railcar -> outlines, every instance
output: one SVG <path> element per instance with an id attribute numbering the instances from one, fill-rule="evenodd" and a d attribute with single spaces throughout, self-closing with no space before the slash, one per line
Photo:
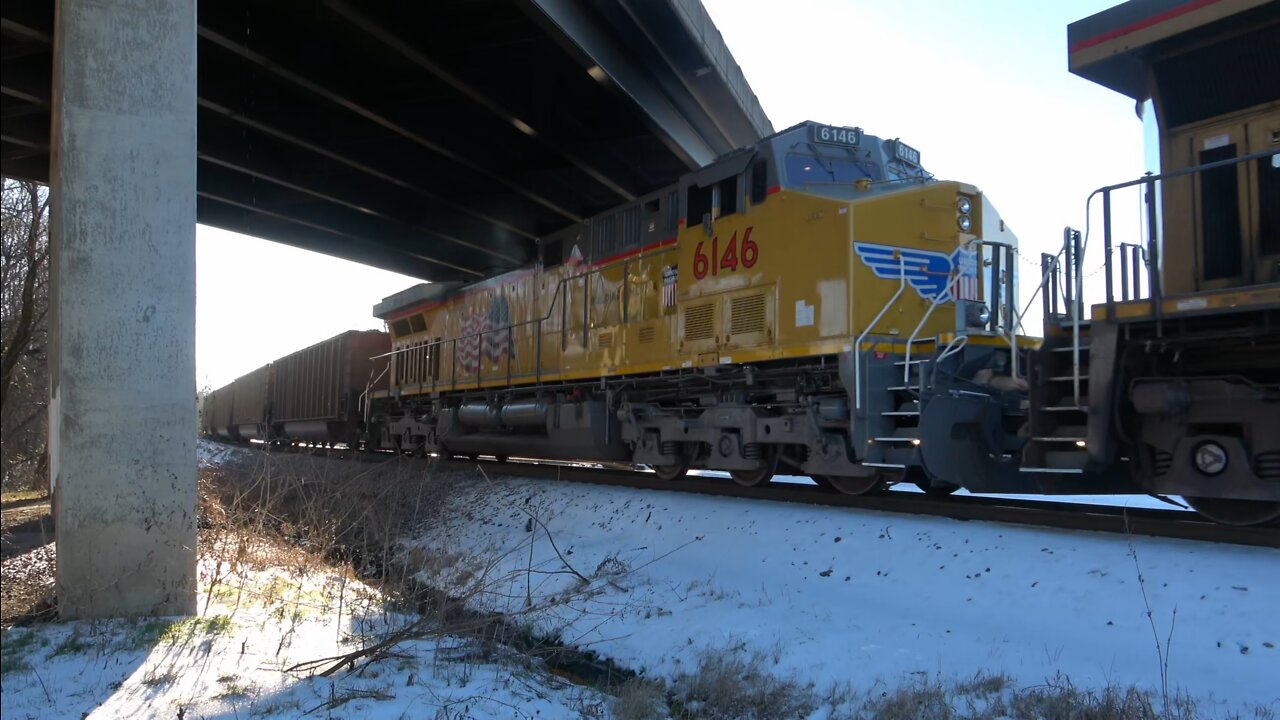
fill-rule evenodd
<path id="1" fill-rule="evenodd" d="M 378 390 L 387 387 L 386 378 L 376 367 L 379 363 L 372 359 L 390 351 L 388 334 L 380 331 L 349 331 L 276 360 L 273 364 L 275 378 L 270 399 L 270 440 L 282 443 L 318 443 L 327 445 L 344 444 L 352 448 L 357 447 L 364 433 L 362 402 L 366 389 Z"/>
<path id="2" fill-rule="evenodd" d="M 281 444 L 306 443 L 358 447 L 365 433 L 364 406 L 366 391 L 386 388 L 385 363 L 374 360 L 390 350 L 389 334 L 379 331 L 349 331 L 274 361 L 208 394 L 202 405 L 202 431 L 209 436 L 240 442 L 260 441 Z"/>
<path id="3" fill-rule="evenodd" d="M 1025 455 L 1048 472 L 1078 472 L 1083 480 L 1121 475 L 1149 494 L 1180 495 L 1204 515 L 1229 524 L 1259 524 L 1280 519 L 1280 82 L 1280 3 L 1250 0 L 1197 3 L 1154 0 L 1123 4 L 1071 25 L 1069 35 L 1071 71 L 1137 100 L 1148 127 L 1153 172 L 1137 180 L 1103 187 L 1091 198 L 1102 219 L 1091 240 L 1068 232 L 1062 251 L 1046 263 L 1068 291 L 1060 307 L 1046 307 L 1046 345 L 1034 359 L 1031 381 L 1032 439 Z M 1090 247 L 1101 252 L 1104 284 L 1102 302 L 1088 306 L 1082 300 Z M 1144 227 L 1127 231 L 1122 218 L 1136 201 L 1144 216 Z"/>
<path id="4" fill-rule="evenodd" d="M 1201 514 L 1225 524 L 1258 525 L 1280 520 L 1280 86 L 1272 80 L 1280 75 L 1280 5 L 1253 1 L 1194 3 L 1157 0 L 1125 3 L 1069 27 L 1071 71 L 1135 98 L 1148 126 L 1152 171 L 1141 178 L 1100 188 L 1089 199 L 1093 236 L 1067 228 L 1060 251 L 1042 256 L 1043 341 L 1030 358 L 1028 413 L 1017 472 L 1042 474 L 1052 485 L 1096 493 L 1130 492 L 1182 497 Z M 1004 429 L 996 412 L 965 420 L 962 408 L 987 403 L 955 395 L 935 398 L 929 409 L 923 455 L 926 465 L 962 467 L 976 476 L 1013 478 L 1015 470 L 992 453 L 936 441 L 947 435 L 989 436 Z M 1126 222 L 1135 203 L 1141 210 L 1141 228 Z M 1084 282 L 1097 271 L 1103 273 L 1098 284 Z"/>

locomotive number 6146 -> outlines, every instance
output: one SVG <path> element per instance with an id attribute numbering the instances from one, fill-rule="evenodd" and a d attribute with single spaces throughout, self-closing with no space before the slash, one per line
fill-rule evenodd
<path id="1" fill-rule="evenodd" d="M 743 232 L 740 245 L 736 231 L 722 247 L 717 236 L 710 241 L 710 247 L 708 256 L 705 241 L 700 241 L 694 249 L 693 268 L 694 278 L 700 280 L 710 275 L 714 276 L 722 272 L 734 272 L 740 268 L 748 269 L 754 266 L 759 258 L 759 246 L 751 238 L 753 228 L 749 227 Z"/>

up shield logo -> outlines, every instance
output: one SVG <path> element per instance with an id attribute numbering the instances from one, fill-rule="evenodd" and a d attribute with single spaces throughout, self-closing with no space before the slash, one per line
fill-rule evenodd
<path id="1" fill-rule="evenodd" d="M 924 299 L 941 303 L 954 299 L 948 289 L 954 273 L 958 275 L 953 288 L 956 298 L 967 300 L 978 300 L 978 252 L 961 247 L 950 254 L 913 248 L 854 242 L 854 248 L 864 264 L 870 268 L 877 277 L 897 281 L 905 276 L 906 283 Z"/>

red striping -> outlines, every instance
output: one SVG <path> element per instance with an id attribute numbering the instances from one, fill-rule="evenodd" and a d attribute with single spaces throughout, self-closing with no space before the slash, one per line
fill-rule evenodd
<path id="1" fill-rule="evenodd" d="M 1216 3 L 1221 0 L 1191 0 L 1182 5 L 1144 19 L 1078 42 L 1069 48 L 1069 52 L 1074 53 L 1158 24 Z"/>
<path id="2" fill-rule="evenodd" d="M 675 236 L 651 243 L 642 247 L 617 254 L 591 263 L 594 266 L 601 266 L 616 262 L 625 258 L 643 253 L 673 244 L 675 243 L 677 238 Z"/>
<path id="3" fill-rule="evenodd" d="M 771 195 L 780 192 L 782 189 L 780 185 L 776 185 L 771 187 L 767 191 L 766 195 Z"/>

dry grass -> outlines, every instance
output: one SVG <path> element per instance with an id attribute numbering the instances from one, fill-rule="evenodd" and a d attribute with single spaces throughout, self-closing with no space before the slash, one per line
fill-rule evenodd
<path id="1" fill-rule="evenodd" d="M 510 555 L 457 547 L 453 538 L 438 538 L 441 546 L 402 545 L 400 541 L 428 525 L 444 523 L 452 489 L 465 480 L 488 482 L 477 474 L 437 471 L 430 462 L 393 457 L 381 462 L 340 461 L 330 458 L 263 452 L 201 474 L 199 513 L 202 591 L 234 607 L 245 598 L 277 604 L 286 623 L 309 604 L 302 590 L 306 578 L 320 571 L 331 576 L 334 564 L 348 564 L 355 574 L 381 591 L 379 598 L 336 597 L 355 616 L 375 615 L 368 603 L 382 603 L 409 613 L 411 620 L 397 627 L 369 627 L 358 650 L 345 655 L 296 664 L 291 670 L 324 675 L 367 669 L 374 663 L 398 657 L 396 646 L 412 640 L 434 639 L 441 647 L 438 657 L 454 658 L 464 673 L 471 664 L 498 663 L 522 672 L 541 671 L 544 659 L 571 663 L 573 652 L 535 630 L 543 620 L 582 611 L 574 605 L 599 593 L 604 586 L 624 582 L 630 569 L 615 561 L 592 569 L 574 567 L 560 551 L 538 508 L 522 508 L 532 529 L 524 545 L 512 552 L 529 553 L 536 542 L 555 549 L 559 565 L 511 568 L 504 564 Z M 572 578 L 571 586 L 551 597 L 536 597 L 530 589 L 550 574 Z M 282 567 L 289 572 L 276 586 L 251 588 L 247 571 Z M 520 597 L 512 598 L 511 588 L 521 588 Z M 310 599 L 328 604 L 336 598 Z"/>
<path id="2" fill-rule="evenodd" d="M 803 685 L 796 679 L 780 677 L 771 671 L 771 658 L 762 652 L 747 653 L 735 648 L 704 650 L 694 671 L 676 676 L 670 691 L 676 710 L 673 715 L 681 720 L 767 720 L 808 717 L 818 706 L 818 697 L 811 685 Z"/>
<path id="3" fill-rule="evenodd" d="M 671 715 L 667 702 L 665 687 L 661 682 L 637 677 L 627 681 L 618 688 L 611 709 L 615 720 L 664 720 Z"/>
<path id="4" fill-rule="evenodd" d="M 0 505 L 6 505 L 12 503 L 47 499 L 47 492 L 42 488 L 38 489 L 17 489 L 0 493 Z"/>

